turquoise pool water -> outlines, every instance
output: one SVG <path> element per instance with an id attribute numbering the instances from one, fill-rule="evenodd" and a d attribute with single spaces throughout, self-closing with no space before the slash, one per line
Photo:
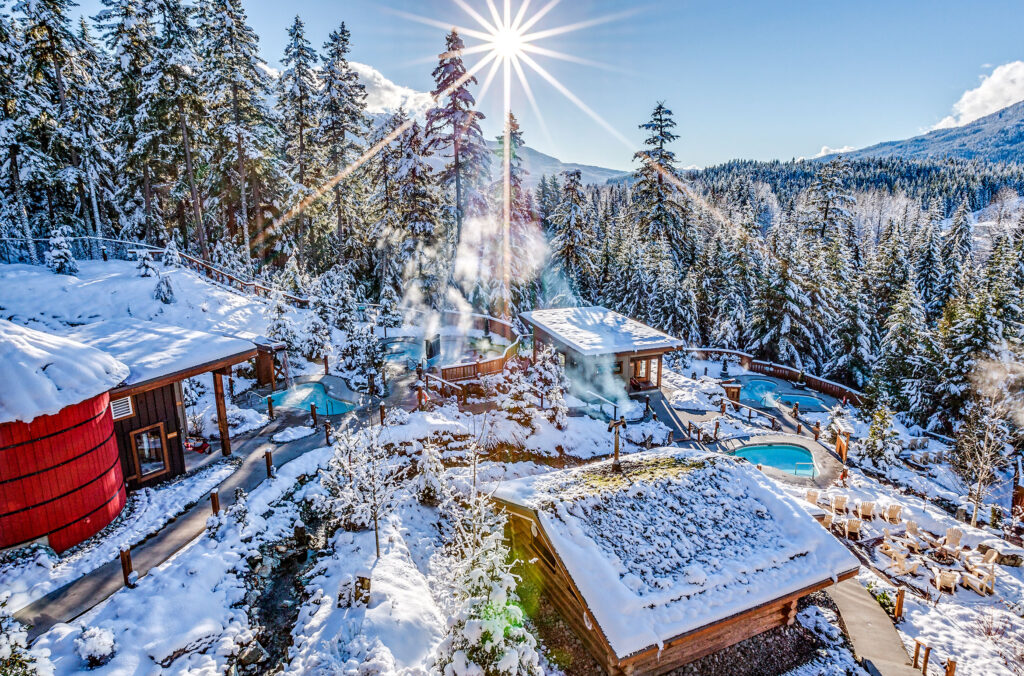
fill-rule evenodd
<path id="1" fill-rule="evenodd" d="M 795 403 L 799 403 L 799 409 L 803 412 L 820 412 L 826 410 L 823 401 L 811 395 L 806 395 L 786 393 L 775 397 L 778 404 L 785 408 L 791 408 Z"/>
<path id="2" fill-rule="evenodd" d="M 754 464 L 766 465 L 797 476 L 804 476 L 813 477 L 816 472 L 813 462 L 813 456 L 808 450 L 799 446 L 784 444 L 771 444 L 769 445 L 756 445 L 744 447 L 737 450 L 733 455 L 745 458 Z"/>
<path id="3" fill-rule="evenodd" d="M 423 347 L 422 343 L 409 341 L 400 341 L 385 344 L 385 359 L 390 362 L 402 363 L 413 362 L 417 362 L 422 358 L 423 352 Z"/>
<path id="4" fill-rule="evenodd" d="M 773 400 L 774 392 L 778 389 L 779 385 L 773 381 L 757 379 L 753 379 L 745 382 L 741 388 L 741 401 L 749 405 L 760 406 L 769 406 L 773 404 Z"/>
<path id="5" fill-rule="evenodd" d="M 311 404 L 316 404 L 317 413 L 331 415 L 345 413 L 356 408 L 353 404 L 329 396 L 325 387 L 318 383 L 306 383 L 296 385 L 289 389 L 273 393 L 269 398 L 273 401 L 275 407 L 309 410 Z"/>

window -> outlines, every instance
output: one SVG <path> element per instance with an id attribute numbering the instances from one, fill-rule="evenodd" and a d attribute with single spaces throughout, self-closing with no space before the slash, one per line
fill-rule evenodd
<path id="1" fill-rule="evenodd" d="M 112 418 L 115 420 L 131 417 L 134 413 L 131 396 L 110 401 L 110 406 L 112 414 Z"/>
<path id="2" fill-rule="evenodd" d="M 141 479 L 148 478 L 162 473 L 168 470 L 166 437 L 163 422 L 131 432 L 132 445 L 136 467 L 136 476 Z"/>
<path id="3" fill-rule="evenodd" d="M 647 368 L 647 359 L 640 359 L 635 362 L 634 370 L 636 378 L 643 380 L 647 379 L 648 375 Z"/>
<path id="4" fill-rule="evenodd" d="M 617 361 L 614 366 L 613 371 L 616 374 L 621 374 L 622 372 L 623 364 L 621 361 Z"/>

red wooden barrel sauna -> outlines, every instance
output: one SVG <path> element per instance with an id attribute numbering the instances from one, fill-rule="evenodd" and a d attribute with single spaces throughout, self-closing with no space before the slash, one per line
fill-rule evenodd
<path id="1" fill-rule="evenodd" d="M 19 421 L 0 423 L 0 549 L 46 537 L 54 550 L 60 552 L 92 536 L 112 521 L 124 507 L 126 496 L 107 392 L 77 404 L 65 407 L 56 414 L 40 416 L 27 423 Z"/>

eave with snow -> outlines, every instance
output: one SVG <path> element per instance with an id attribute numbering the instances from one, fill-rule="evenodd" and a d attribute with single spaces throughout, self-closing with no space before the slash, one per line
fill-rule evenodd
<path id="1" fill-rule="evenodd" d="M 665 447 L 622 458 L 623 473 L 613 473 L 610 461 L 500 483 L 492 498 L 510 514 L 508 531 L 515 556 L 526 562 L 524 573 L 549 599 L 595 659 L 611 674 L 660 674 L 778 626 L 794 622 L 798 599 L 856 574 L 859 561 L 792 499 L 747 463 L 719 454 Z"/>
<path id="2" fill-rule="evenodd" d="M 600 306 L 544 309 L 523 313 L 520 318 L 532 327 L 535 358 L 538 345 L 550 345 L 564 357 L 569 372 L 580 371 L 583 378 L 592 378 L 603 372 L 609 372 L 622 379 L 629 391 L 641 391 L 660 387 L 663 354 L 684 346 L 684 342 L 634 319 Z"/>

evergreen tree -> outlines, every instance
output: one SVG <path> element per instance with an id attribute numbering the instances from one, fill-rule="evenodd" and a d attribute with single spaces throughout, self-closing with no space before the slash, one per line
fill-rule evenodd
<path id="1" fill-rule="evenodd" d="M 69 226 L 63 225 L 52 230 L 49 240 L 49 249 L 46 254 L 46 265 L 57 274 L 68 275 L 75 275 L 78 271 L 78 266 L 73 254 L 70 243 L 71 232 Z"/>
<path id="2" fill-rule="evenodd" d="M 908 410 L 911 401 L 921 400 L 924 375 L 917 358 L 925 354 L 929 333 L 925 320 L 925 312 L 917 291 L 915 280 L 911 277 L 905 284 L 885 325 L 885 334 L 881 341 L 875 372 L 880 388 L 895 404 L 898 410 Z"/>
<path id="3" fill-rule="evenodd" d="M 437 506 L 447 496 L 447 490 L 445 484 L 445 469 L 442 463 L 439 448 L 431 442 L 423 442 L 416 463 L 415 475 L 413 479 L 413 489 L 418 500 L 422 504 L 429 506 Z"/>
<path id="4" fill-rule="evenodd" d="M 330 316 L 330 307 L 322 297 L 316 296 L 310 300 L 312 312 L 310 312 L 304 327 L 300 350 L 305 357 L 310 361 L 322 363 L 329 356 L 332 349 L 331 329 L 328 320 Z"/>
<path id="5" fill-rule="evenodd" d="M 149 250 L 143 250 L 138 253 L 138 264 L 136 268 L 139 272 L 139 277 L 151 277 L 155 275 L 159 276 L 159 272 L 156 268 Z"/>
<path id="6" fill-rule="evenodd" d="M 170 304 L 175 302 L 175 296 L 169 275 L 158 272 L 158 281 L 153 293 L 154 298 L 165 304 Z"/>
<path id="7" fill-rule="evenodd" d="M 490 154 L 478 123 L 485 117 L 475 109 L 475 100 L 468 87 L 477 83 L 476 78 L 468 73 L 462 58 L 462 51 L 466 47 L 455 29 L 446 37 L 446 48 L 432 74 L 435 84 L 432 94 L 437 104 L 426 112 L 426 133 L 429 140 L 428 149 L 440 157 L 449 158 L 440 177 L 442 185 L 454 190 L 456 228 L 454 244 L 456 248 L 461 240 L 465 219 L 482 216 L 486 211 L 486 199 L 483 189 L 488 179 Z"/>
<path id="8" fill-rule="evenodd" d="M 270 339 L 283 343 L 291 350 L 296 348 L 296 337 L 290 309 L 285 302 L 283 295 L 280 290 L 275 289 L 271 298 L 271 302 L 267 307 L 264 315 L 267 323 L 266 334 Z"/>
<path id="9" fill-rule="evenodd" d="M 405 267 L 403 277 L 413 283 L 416 298 L 434 308 L 439 308 L 442 295 L 442 281 L 435 266 L 438 259 L 437 241 L 440 201 L 436 190 L 433 172 L 428 162 L 429 151 L 425 148 L 422 129 L 415 121 L 401 136 L 399 142 L 400 155 L 393 179 L 397 185 L 395 194 L 399 216 L 396 224 L 401 240 L 398 246 L 398 254 Z"/>
<path id="10" fill-rule="evenodd" d="M 587 279 L 594 271 L 593 259 L 594 253 L 592 248 L 593 236 L 584 217 L 583 207 L 585 198 L 581 183 L 581 175 L 579 170 L 564 171 L 564 181 L 560 202 L 552 218 L 552 230 L 554 237 L 551 242 L 551 263 L 555 272 L 560 275 L 568 286 L 571 294 L 578 300 Z"/>
<path id="11" fill-rule="evenodd" d="M 970 216 L 968 204 L 966 198 L 960 205 L 953 216 L 951 226 L 942 239 L 941 252 L 941 258 L 944 263 L 944 273 L 941 279 L 939 299 L 944 306 L 955 294 L 957 285 L 960 281 L 965 271 L 971 268 L 974 262 L 973 251 L 973 227 Z"/>
<path id="12" fill-rule="evenodd" d="M 833 356 L 827 367 L 827 375 L 861 390 L 869 382 L 873 358 L 871 347 L 872 337 L 869 321 L 869 292 L 867 278 L 863 276 L 856 281 L 847 304 L 841 310 L 839 324 L 836 328 L 835 341 L 832 351 Z"/>
<path id="13" fill-rule="evenodd" d="M 180 267 L 182 266 L 180 255 L 175 237 L 171 236 L 168 240 L 162 255 L 162 262 L 165 267 Z"/>
<path id="14" fill-rule="evenodd" d="M 774 256 L 765 257 L 763 276 L 758 286 L 751 310 L 751 343 L 749 348 L 762 358 L 803 369 L 814 365 L 818 358 L 815 349 L 816 336 L 811 323 L 812 310 L 809 299 L 789 263 Z"/>
<path id="15" fill-rule="evenodd" d="M 696 261 L 699 255 L 697 238 L 689 221 L 690 215 L 686 198 L 680 187 L 681 182 L 675 167 L 675 155 L 667 146 L 679 137 L 671 131 L 676 125 L 671 112 L 663 103 L 658 103 L 649 121 L 639 126 L 649 134 L 645 141 L 646 149 L 637 152 L 633 157 L 642 163 L 635 175 L 636 181 L 633 191 L 633 207 L 641 234 L 653 243 L 662 243 L 670 253 L 675 264 L 681 275 L 685 274 Z"/>
<path id="16" fill-rule="evenodd" d="M 937 212 L 933 209 L 922 227 L 921 242 L 914 265 L 914 271 L 918 289 L 925 311 L 926 319 L 933 324 L 941 314 L 943 302 L 942 280 L 944 276 L 944 267 L 937 224 L 938 216 Z"/>

